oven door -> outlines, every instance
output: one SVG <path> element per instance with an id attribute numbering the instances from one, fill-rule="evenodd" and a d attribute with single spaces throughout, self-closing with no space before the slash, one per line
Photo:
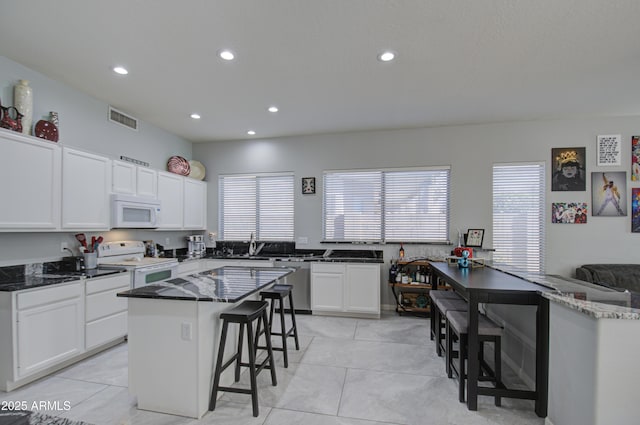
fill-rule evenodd
<path id="1" fill-rule="evenodd" d="M 178 263 L 172 263 L 170 264 L 158 264 L 147 266 L 139 267 L 134 270 L 133 285 L 133 289 L 145 286 L 158 282 L 176 277 L 178 273 Z"/>

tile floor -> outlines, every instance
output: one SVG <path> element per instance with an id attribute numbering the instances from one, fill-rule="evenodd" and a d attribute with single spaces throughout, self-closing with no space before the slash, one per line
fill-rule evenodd
<path id="1" fill-rule="evenodd" d="M 532 401 L 504 399 L 502 408 L 494 406 L 492 397 L 479 397 L 479 411 L 471 412 L 457 400 L 457 381 L 446 377 L 444 360 L 436 356 L 434 344 L 429 338 L 429 323 L 427 319 L 385 313 L 380 320 L 371 320 L 303 315 L 297 315 L 301 346 L 301 351 L 290 351 L 289 369 L 282 368 L 282 353 L 276 353 L 278 386 L 271 387 L 269 373 L 265 372 L 258 377 L 259 389 L 260 417 L 252 417 L 250 396 L 227 393 L 219 400 L 217 408 L 199 420 L 138 410 L 135 397 L 129 395 L 127 387 L 127 344 L 122 344 L 67 368 L 55 374 L 9 393 L 0 392 L 0 400 L 70 402 L 71 409 L 43 412 L 97 425 L 144 424 L 162 425 L 166 424 L 267 425 L 299 424 L 312 425 L 364 425 L 395 424 L 428 425 L 462 424 L 469 425 L 542 425 L 545 421 L 535 415 Z M 239 384 L 247 385 L 248 379 L 245 372 Z"/>

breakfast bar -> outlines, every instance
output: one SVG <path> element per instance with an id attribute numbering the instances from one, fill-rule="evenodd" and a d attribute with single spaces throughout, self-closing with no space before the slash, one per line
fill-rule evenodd
<path id="1" fill-rule="evenodd" d="M 231 267 L 227 266 L 180 277 L 119 293 L 118 297 L 128 297 L 129 305 L 128 321 L 129 335 L 129 388 L 131 394 L 137 396 L 139 409 L 197 418 L 202 417 L 208 410 L 212 379 L 212 373 L 221 331 L 220 314 L 247 299 L 257 299 L 259 291 L 282 281 L 296 269 L 291 268 Z M 233 383 L 233 371 L 229 369 L 227 374 L 222 374 L 221 381 L 225 386 Z M 228 344 L 229 350 L 225 349 L 225 357 L 233 354 L 233 344 Z"/>
<path id="2" fill-rule="evenodd" d="M 535 389 L 531 391 L 502 388 L 490 388 L 478 386 L 480 367 L 477 355 L 469 355 L 467 385 L 467 405 L 470 410 L 477 410 L 477 395 L 485 395 L 529 399 L 535 400 L 535 411 L 538 416 L 547 417 L 548 370 L 549 354 L 548 348 L 549 334 L 549 301 L 540 294 L 554 291 L 544 286 L 533 283 L 504 272 L 487 267 L 469 268 L 460 268 L 444 263 L 431 262 L 432 290 L 437 290 L 438 280 L 445 282 L 468 301 L 468 353 L 477 353 L 479 349 L 478 327 L 480 303 L 531 305 L 537 307 L 536 322 L 536 368 Z"/>

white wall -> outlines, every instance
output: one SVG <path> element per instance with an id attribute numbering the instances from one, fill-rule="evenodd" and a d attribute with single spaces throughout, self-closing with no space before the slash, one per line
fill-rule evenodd
<path id="1" fill-rule="evenodd" d="M 493 163 L 540 161 L 547 162 L 547 176 L 551 175 L 551 147 L 586 147 L 588 173 L 596 171 L 630 171 L 630 137 L 640 133 L 640 120 L 636 117 L 617 117 L 508 123 L 322 135 L 274 139 L 194 144 L 194 156 L 206 165 L 209 195 L 208 221 L 213 229 L 217 224 L 217 174 L 293 171 L 296 177 L 295 221 L 296 236 L 308 236 L 310 247 L 321 247 L 322 229 L 322 170 L 443 165 L 451 165 L 451 240 L 456 241 L 456 228 L 486 228 L 484 247 L 492 245 L 492 167 Z M 630 217 L 588 217 L 588 223 L 578 225 L 550 224 L 551 202 L 586 201 L 591 208 L 590 184 L 585 192 L 550 192 L 550 176 L 547 181 L 546 273 L 571 276 L 577 266 L 587 263 L 614 262 L 638 262 L 637 246 L 640 235 L 630 233 Z M 595 166 L 595 148 L 597 134 L 623 134 L 622 167 L 604 168 Z M 317 195 L 300 195 L 300 178 L 314 175 L 317 179 Z M 410 245 L 406 247 L 408 257 L 425 248 Z M 626 195 L 629 199 L 632 186 L 640 184 L 628 181 Z M 398 251 L 395 246 L 386 248 L 390 255 Z"/>
<path id="2" fill-rule="evenodd" d="M 484 247 L 492 247 L 492 164 L 497 163 L 544 161 L 547 167 L 546 232 L 546 273 L 572 276 L 577 266 L 589 263 L 639 263 L 638 249 L 639 234 L 631 234 L 630 214 L 626 217 L 588 217 L 588 224 L 550 224 L 551 202 L 587 202 L 591 209 L 590 173 L 597 171 L 630 171 L 630 137 L 640 133 L 640 117 L 603 118 L 538 121 L 352 133 L 201 144 L 194 144 L 194 154 L 207 168 L 209 228 L 216 231 L 218 219 L 218 198 L 217 175 L 231 173 L 252 173 L 282 171 L 293 171 L 296 177 L 295 220 L 295 235 L 309 237 L 309 247 L 318 248 L 336 247 L 322 244 L 322 170 L 451 165 L 451 215 L 450 240 L 457 242 L 457 229 L 486 228 Z M 492 314 L 506 323 L 502 356 L 528 384 L 535 381 L 535 311 L 530 307 L 492 306 Z M 587 192 L 551 192 L 551 149 L 555 147 L 580 147 L 586 146 Z M 600 134 L 623 134 L 622 167 L 602 168 L 595 166 L 596 137 Z M 448 253 L 450 246 L 405 245 L 407 257 L 438 253 Z M 300 194 L 301 177 L 316 176 L 317 195 Z M 385 276 L 391 258 L 397 255 L 398 245 L 375 246 L 385 252 Z M 381 285 L 381 303 L 387 306 L 395 304 L 389 287 L 384 281 Z M 627 181 L 627 196 L 630 200 L 631 187 L 640 185 Z M 340 246 L 340 248 L 362 248 L 357 245 Z"/>
<path id="3" fill-rule="evenodd" d="M 29 80 L 34 95 L 34 124 L 41 119 L 48 119 L 49 111 L 58 111 L 60 121 L 60 143 L 69 146 L 117 159 L 122 155 L 149 162 L 152 169 L 166 170 L 166 162 L 170 156 L 177 155 L 192 159 L 192 143 L 145 122 L 140 122 L 139 131 L 134 131 L 108 121 L 108 105 L 83 93 L 1 56 L 0 57 L 0 99 L 3 106 L 13 105 L 13 87 L 21 79 Z M 0 233 L 0 265 L 20 264 L 28 260 L 49 260 L 68 255 L 60 252 L 61 242 L 67 242 L 72 247 L 77 246 L 72 233 Z M 152 239 L 164 245 L 166 237 L 170 238 L 169 248 L 187 246 L 183 236 L 191 232 L 150 232 L 133 231 L 129 232 L 106 232 L 102 233 L 107 241 L 117 240 L 121 238 L 142 239 Z M 29 173 L 29 164 L 25 164 L 25 173 Z"/>

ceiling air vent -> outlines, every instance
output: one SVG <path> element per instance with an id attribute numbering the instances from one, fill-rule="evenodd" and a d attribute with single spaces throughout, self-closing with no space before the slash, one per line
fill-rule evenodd
<path id="1" fill-rule="evenodd" d="M 109 109 L 109 121 L 110 121 L 136 131 L 138 130 L 138 121 L 137 119 L 122 112 L 117 110 L 110 106 Z"/>

